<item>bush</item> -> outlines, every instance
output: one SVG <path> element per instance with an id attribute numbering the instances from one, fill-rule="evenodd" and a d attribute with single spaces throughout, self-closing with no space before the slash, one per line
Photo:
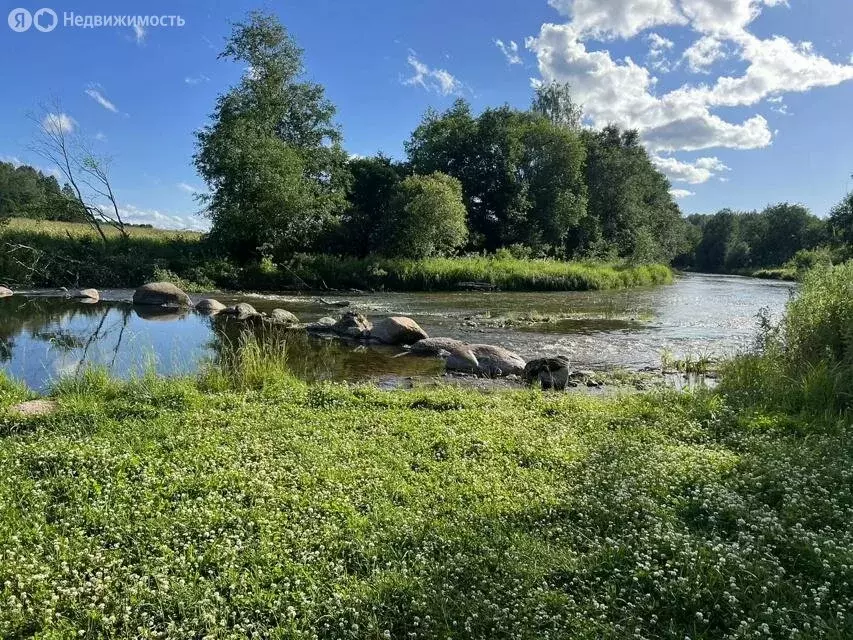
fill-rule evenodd
<path id="1" fill-rule="evenodd" d="M 410 176 L 400 183 L 391 205 L 391 213 L 383 236 L 381 252 L 386 255 L 403 258 L 424 258 L 449 254 L 464 244 L 468 237 L 467 214 L 463 200 L 461 183 L 456 179 L 439 172 L 426 176 Z"/>
<path id="2" fill-rule="evenodd" d="M 788 304 L 784 318 L 776 327 L 764 319 L 761 339 L 755 352 L 735 360 L 724 369 L 723 390 L 743 401 L 756 402 L 788 410 L 835 414 L 850 408 L 853 400 L 853 281 L 853 261 L 841 265 L 815 268 L 806 274 L 799 295 Z"/>

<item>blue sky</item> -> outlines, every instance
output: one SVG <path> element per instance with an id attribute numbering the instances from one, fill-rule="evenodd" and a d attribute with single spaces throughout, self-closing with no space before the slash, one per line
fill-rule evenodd
<path id="1" fill-rule="evenodd" d="M 400 157 L 403 143 L 428 107 L 447 108 L 458 95 L 470 100 L 476 110 L 504 103 L 522 107 L 530 103 L 532 80 L 553 79 L 571 82 L 592 126 L 612 122 L 638 128 L 657 165 L 668 175 L 685 213 L 714 211 L 723 207 L 749 209 L 784 200 L 804 203 L 821 216 L 853 185 L 853 110 L 853 2 L 846 0 L 550 0 L 492 0 L 414 2 L 317 0 L 310 2 L 175 2 L 121 3 L 94 1 L 64 4 L 5 2 L 2 17 L 18 6 L 34 11 L 46 5 L 58 13 L 60 25 L 48 34 L 32 29 L 18 34 L 0 21 L 0 56 L 3 60 L 3 98 L 0 102 L 0 159 L 47 166 L 28 149 L 38 129 L 30 117 L 44 103 L 58 97 L 76 132 L 89 137 L 98 151 L 113 158 L 113 178 L 120 202 L 132 219 L 172 227 L 203 227 L 191 190 L 204 188 L 192 165 L 193 131 L 204 124 L 218 94 L 236 81 L 242 69 L 216 58 L 233 22 L 255 7 L 274 11 L 305 49 L 309 77 L 325 85 L 337 108 L 348 152 L 366 155 L 380 151 Z M 150 27 L 142 34 L 129 27 L 78 28 L 62 26 L 65 11 L 81 15 L 181 15 L 184 27 Z"/>

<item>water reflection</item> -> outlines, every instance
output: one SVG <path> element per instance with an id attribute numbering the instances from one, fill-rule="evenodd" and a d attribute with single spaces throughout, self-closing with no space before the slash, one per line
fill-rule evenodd
<path id="1" fill-rule="evenodd" d="M 603 292 L 525 293 L 375 293 L 349 297 L 349 306 L 371 316 L 406 315 L 415 319 L 430 335 L 504 346 L 526 357 L 562 354 L 578 369 L 619 366 L 636 369 L 660 365 L 664 351 L 677 358 L 689 355 L 725 356 L 751 345 L 757 326 L 755 316 L 762 307 L 778 317 L 794 288 L 789 284 L 725 276 L 689 275 L 671 286 Z M 104 366 L 120 377 L 143 373 L 148 367 L 163 375 L 194 372 L 239 343 L 240 331 L 259 331 L 233 318 L 129 305 L 131 290 L 101 291 L 101 302 L 93 305 L 59 297 L 21 296 L 0 299 L 0 368 L 36 389 L 45 389 L 56 376 L 74 374 L 90 364 Z M 299 332 L 286 332 L 288 367 L 305 380 L 374 380 L 388 376 L 430 376 L 442 371 L 440 362 L 412 357 L 395 357 L 401 351 L 395 348 L 368 347 L 313 338 Z M 220 296 L 226 305 L 245 299 L 262 312 L 284 307 L 306 322 L 343 311 L 311 296 L 276 295 L 243 297 Z M 326 295 L 329 302 L 340 303 L 345 296 Z"/>
<path id="2" fill-rule="evenodd" d="M 0 367 L 13 377 L 23 381 L 34 389 L 43 390 L 59 377 L 79 374 L 87 366 L 101 366 L 121 377 L 144 374 L 149 368 L 162 375 L 190 373 L 227 355 L 227 351 L 237 349 L 243 332 L 252 332 L 261 340 L 273 338 L 285 342 L 288 369 L 304 380 L 364 380 L 390 373 L 396 376 L 425 376 L 441 373 L 443 366 L 437 361 L 409 357 L 397 358 L 399 348 L 369 347 L 310 337 L 304 332 L 244 323 L 232 317 L 203 315 L 187 310 L 170 310 L 111 301 L 87 306 L 78 301 L 61 298 L 15 296 L 0 301 Z"/>

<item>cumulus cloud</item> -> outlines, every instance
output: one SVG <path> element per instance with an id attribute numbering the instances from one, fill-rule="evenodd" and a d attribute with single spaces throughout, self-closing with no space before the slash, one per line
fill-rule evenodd
<path id="1" fill-rule="evenodd" d="M 414 71 L 413 75 L 403 80 L 403 84 L 413 86 L 419 86 L 429 91 L 434 91 L 442 95 L 449 95 L 460 92 L 463 88 L 463 84 L 449 72 L 447 70 L 431 68 L 419 60 L 412 51 L 408 57 L 407 61 Z"/>
<path id="2" fill-rule="evenodd" d="M 695 193 L 686 189 L 677 188 L 679 189 L 671 189 L 670 194 L 676 199 L 682 199 L 696 194 Z"/>
<path id="3" fill-rule="evenodd" d="M 63 113 L 48 113 L 43 119 L 41 125 L 47 132 L 60 133 L 70 133 L 76 128 L 76 121 L 67 114 Z"/>
<path id="4" fill-rule="evenodd" d="M 709 69 L 714 63 L 723 59 L 727 56 L 723 43 L 713 36 L 702 36 L 683 52 L 682 57 L 687 63 L 689 69 L 695 73 L 709 73 Z"/>
<path id="5" fill-rule="evenodd" d="M 649 52 L 647 58 L 647 63 L 654 69 L 661 72 L 668 72 L 671 68 L 671 64 L 667 57 L 667 52 L 674 47 L 674 42 L 656 33 L 652 32 L 647 35 L 646 39 L 649 43 Z"/>
<path id="6" fill-rule="evenodd" d="M 673 182 L 684 182 L 690 184 L 703 184 L 719 173 L 731 169 L 716 157 L 701 157 L 692 162 L 680 161 L 673 157 L 663 156 L 652 156 L 653 163 Z"/>
<path id="7" fill-rule="evenodd" d="M 764 117 L 756 114 L 739 121 L 718 110 L 724 107 L 750 107 L 772 96 L 832 86 L 853 79 L 853 65 L 834 62 L 816 53 L 809 43 L 795 43 L 781 35 L 760 39 L 746 30 L 764 7 L 785 4 L 779 0 L 551 0 L 551 4 L 571 18 L 566 24 L 543 24 L 538 35 L 527 40 L 527 47 L 536 54 L 541 78 L 571 83 L 577 102 L 584 104 L 586 115 L 596 127 L 611 123 L 638 129 L 648 148 L 655 153 L 713 148 L 756 149 L 771 144 L 773 136 Z M 650 69 L 665 68 L 664 54 L 670 41 L 656 33 L 649 34 L 650 56 L 644 67 L 628 57 L 616 59 L 606 49 L 588 47 L 589 39 L 632 37 L 659 24 L 688 26 L 702 35 L 681 56 L 692 71 L 705 71 L 727 55 L 737 55 L 746 66 L 740 75 L 719 77 L 706 86 L 688 84 L 658 95 Z"/>
<path id="8" fill-rule="evenodd" d="M 519 54 L 519 49 L 518 44 L 511 39 L 508 44 L 499 39 L 495 39 L 495 44 L 505 57 L 510 65 L 522 64 L 522 60 Z"/>
<path id="9" fill-rule="evenodd" d="M 85 93 L 94 100 L 102 107 L 114 113 L 118 113 L 117 107 L 109 100 L 102 93 L 97 85 L 92 85 L 84 91 Z"/>

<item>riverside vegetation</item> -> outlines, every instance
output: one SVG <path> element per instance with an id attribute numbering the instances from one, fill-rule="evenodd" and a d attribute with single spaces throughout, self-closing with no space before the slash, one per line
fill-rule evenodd
<path id="1" fill-rule="evenodd" d="M 101 242 L 85 224 L 14 219 L 0 229 L 0 243 L 4 243 L 7 251 L 0 253 L 0 271 L 5 283 L 17 288 L 77 286 L 94 283 L 101 287 L 136 287 L 140 282 L 168 280 L 190 291 L 207 291 L 217 289 L 264 290 L 346 288 L 410 291 L 452 290 L 471 282 L 485 283 L 503 290 L 591 290 L 662 284 L 672 282 L 672 270 L 665 265 L 591 262 L 566 262 L 550 259 L 515 258 L 508 250 L 489 256 L 409 259 L 372 256 L 361 258 L 326 255 L 296 254 L 280 265 L 268 260 L 242 265 L 218 254 L 200 233 L 129 227 L 126 238 L 111 230 L 106 230 L 107 242 Z"/>
<path id="2" fill-rule="evenodd" d="M 8 408 L 30 394 L 9 380 L 0 385 L 0 630 L 4 637 L 544 638 L 849 638 L 853 632 L 853 477 L 849 411 L 853 400 L 853 263 L 811 273 L 779 325 L 765 324 L 753 352 L 724 365 L 718 390 L 681 393 L 661 391 L 608 399 L 534 391 L 489 393 L 447 388 L 384 392 L 372 387 L 300 383 L 291 376 L 279 346 L 252 343 L 198 377 L 167 380 L 150 376 L 123 383 L 97 372 L 59 382 L 51 394 L 59 408 L 50 415 L 21 416 Z"/>

